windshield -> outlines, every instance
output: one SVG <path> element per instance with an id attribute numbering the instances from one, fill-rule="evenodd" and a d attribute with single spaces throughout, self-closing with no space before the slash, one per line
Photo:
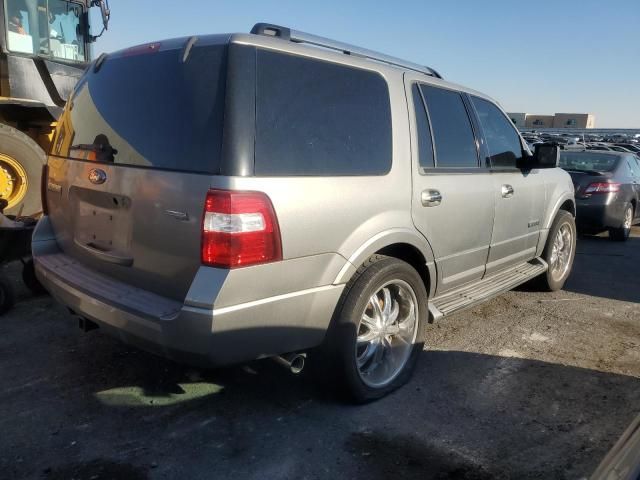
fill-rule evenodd
<path id="1" fill-rule="evenodd" d="M 565 170 L 584 171 L 589 171 L 608 172 L 614 170 L 618 162 L 619 156 L 603 153 L 569 152 L 561 152 L 559 166 Z"/>
<path id="2" fill-rule="evenodd" d="M 61 59 L 72 61 L 86 61 L 85 48 L 85 42 L 81 33 L 82 4 L 64 0 L 5 0 L 5 8 L 7 20 L 7 44 L 10 51 Z"/>

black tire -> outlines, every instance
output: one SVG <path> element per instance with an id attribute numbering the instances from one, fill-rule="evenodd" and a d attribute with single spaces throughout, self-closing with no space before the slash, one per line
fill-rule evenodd
<path id="1" fill-rule="evenodd" d="M 35 270 L 34 263 L 32 259 L 31 259 L 24 263 L 22 274 L 22 278 L 23 282 L 29 289 L 34 295 L 41 295 L 47 292 L 38 280 L 35 274 Z"/>
<path id="2" fill-rule="evenodd" d="M 0 276 L 0 315 L 5 313 L 13 307 L 15 303 L 15 297 L 13 288 L 7 279 Z"/>
<path id="3" fill-rule="evenodd" d="M 624 220 L 630 210 L 631 219 L 633 219 L 634 213 L 633 207 L 631 203 L 626 203 L 623 212 L 623 217 L 621 221 L 621 225 L 617 228 L 613 228 L 609 229 L 609 238 L 614 241 L 625 241 L 630 237 L 631 226 L 625 227 Z"/>
<path id="4" fill-rule="evenodd" d="M 5 210 L 3 214 L 12 215 L 18 215 L 19 213 L 24 216 L 35 215 L 42 212 L 41 187 L 41 179 L 43 167 L 46 162 L 46 154 L 38 144 L 27 135 L 16 129 L 0 123 L 0 154 L 5 154 L 20 162 L 26 173 L 28 187 L 25 195 L 21 202 Z"/>
<path id="5" fill-rule="evenodd" d="M 331 325 L 321 351 L 323 377 L 330 380 L 341 396 L 358 403 L 368 402 L 382 397 L 401 386 L 409 380 L 424 344 L 424 331 L 428 320 L 427 301 L 427 294 L 423 280 L 415 269 L 407 263 L 395 258 L 378 255 L 374 255 L 361 267 L 347 285 L 334 314 Z M 390 281 L 397 281 L 410 288 L 415 296 L 417 312 L 415 316 L 417 324 L 414 343 L 399 344 L 401 348 L 406 348 L 402 355 L 406 360 L 396 375 L 389 378 L 389 383 L 373 387 L 364 382 L 356 362 L 356 340 L 361 320 L 372 296 Z"/>
<path id="6" fill-rule="evenodd" d="M 551 226 L 543 252 L 542 259 L 546 261 L 549 266 L 546 272 L 536 279 L 536 286 L 543 291 L 556 291 L 562 289 L 571 272 L 575 256 L 577 232 L 575 220 L 572 214 L 561 209 L 556 216 Z M 568 262 L 568 267 L 561 277 L 555 278 L 552 271 L 552 263 L 553 243 L 560 229 L 566 225 L 568 226 L 571 232 L 571 251 Z"/>

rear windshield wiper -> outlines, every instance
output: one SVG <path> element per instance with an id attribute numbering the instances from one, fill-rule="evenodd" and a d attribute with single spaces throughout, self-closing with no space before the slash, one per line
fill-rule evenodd
<path id="1" fill-rule="evenodd" d="M 566 169 L 566 171 L 570 172 L 583 173 L 591 175 L 603 175 L 604 173 L 605 172 L 595 170 L 591 170 L 573 169 Z"/>

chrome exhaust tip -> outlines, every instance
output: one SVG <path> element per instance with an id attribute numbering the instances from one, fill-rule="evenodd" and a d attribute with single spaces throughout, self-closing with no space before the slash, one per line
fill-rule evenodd
<path id="1" fill-rule="evenodd" d="M 304 368 L 306 360 L 306 353 L 289 353 L 272 357 L 274 361 L 290 371 L 292 373 L 296 375 L 301 373 Z"/>

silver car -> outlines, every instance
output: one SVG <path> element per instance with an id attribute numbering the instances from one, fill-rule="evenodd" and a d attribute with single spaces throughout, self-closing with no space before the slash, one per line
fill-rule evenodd
<path id="1" fill-rule="evenodd" d="M 575 251 L 574 195 L 570 175 L 557 167 L 558 148 L 543 144 L 532 154 L 502 109 L 487 95 L 444 81 L 434 69 L 283 27 L 258 23 L 250 34 L 226 34 L 167 40 L 104 55 L 92 64 L 70 98 L 56 131 L 43 186 L 46 214 L 34 232 L 33 251 L 37 277 L 53 296 L 77 315 L 85 328 L 96 326 L 124 341 L 177 360 L 198 365 L 224 365 L 275 356 L 301 367 L 302 353 L 308 353 L 328 376 L 357 402 L 380 397 L 407 381 L 419 356 L 429 323 L 533 279 L 549 291 L 561 288 L 570 273 Z"/>

